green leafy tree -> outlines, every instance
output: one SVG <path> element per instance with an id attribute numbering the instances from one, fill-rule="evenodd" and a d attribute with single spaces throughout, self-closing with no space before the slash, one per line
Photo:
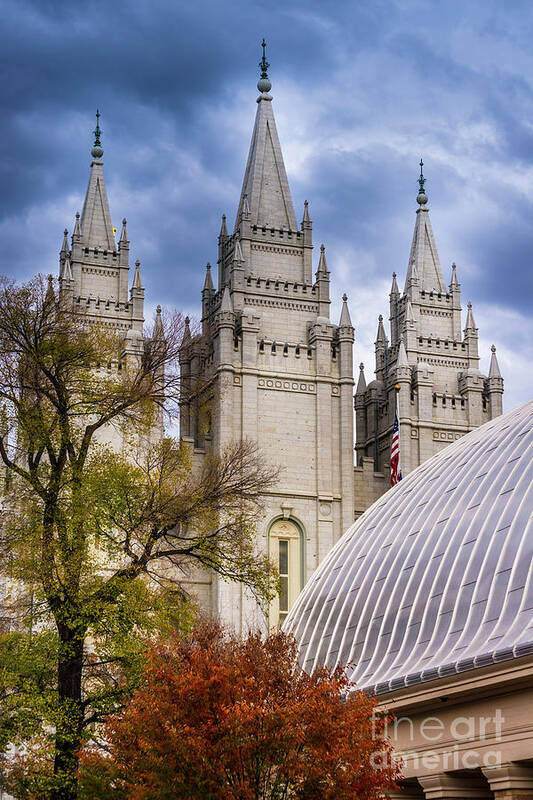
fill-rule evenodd
<path id="1" fill-rule="evenodd" d="M 176 626 L 187 629 L 192 613 L 179 584 L 193 564 L 213 570 L 224 578 L 245 583 L 259 600 L 269 600 L 273 580 L 267 560 L 254 549 L 254 528 L 263 491 L 276 480 L 276 471 L 262 462 L 254 444 L 245 441 L 231 445 L 217 458 L 207 458 L 203 469 L 195 469 L 189 449 L 175 439 L 153 434 L 161 429 L 163 406 L 172 412 L 179 401 L 179 379 L 176 364 L 184 330 L 179 314 L 156 326 L 139 354 L 125 352 L 124 339 L 114 330 L 89 323 L 83 312 L 56 299 L 52 283 L 39 278 L 23 286 L 4 279 L 0 285 L 0 399 L 3 404 L 0 435 L 0 458 L 6 474 L 0 541 L 0 573 L 4 590 L 0 685 L 0 747 L 25 744 L 7 763 L 7 781 L 17 786 L 17 796 L 66 800 L 77 798 L 78 750 L 96 724 L 121 705 L 141 678 L 142 637 Z"/>

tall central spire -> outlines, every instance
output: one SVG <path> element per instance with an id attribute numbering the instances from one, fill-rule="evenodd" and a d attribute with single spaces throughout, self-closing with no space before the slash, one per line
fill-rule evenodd
<path id="1" fill-rule="evenodd" d="M 418 208 L 410 254 L 409 263 L 404 291 L 408 292 L 414 277 L 418 278 L 419 290 L 446 293 L 446 288 L 427 206 L 428 200 L 424 187 L 426 181 L 422 169 L 424 165 L 421 158 L 420 163 L 420 175 L 418 179 L 419 191 L 417 198 Z"/>
<path id="2" fill-rule="evenodd" d="M 104 250 L 114 251 L 116 249 L 113 229 L 104 178 L 102 157 L 104 152 L 101 143 L 102 132 L 99 125 L 100 112 L 96 111 L 96 127 L 94 131 L 94 144 L 91 150 L 91 154 L 94 160 L 91 164 L 91 170 L 81 218 L 81 232 L 84 246 L 91 248 L 95 247 Z"/>
<path id="3" fill-rule="evenodd" d="M 263 55 L 259 64 L 261 75 L 257 85 L 260 94 L 257 100 L 258 105 L 254 127 L 235 225 L 236 230 L 245 214 L 253 225 L 277 228 L 287 228 L 296 232 L 297 224 L 272 107 L 271 82 L 268 76 L 269 63 L 266 58 L 266 42 L 262 41 Z"/>

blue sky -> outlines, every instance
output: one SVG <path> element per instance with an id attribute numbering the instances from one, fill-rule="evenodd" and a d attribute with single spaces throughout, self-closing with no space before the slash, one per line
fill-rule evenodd
<path id="1" fill-rule="evenodd" d="M 356 362 L 363 360 L 371 374 L 378 313 L 387 314 L 392 270 L 405 275 L 416 207 L 418 160 L 423 156 L 433 226 L 446 279 L 455 260 L 465 303 L 471 299 L 480 335 L 481 369 L 487 370 L 491 342 L 495 342 L 506 387 L 503 404 L 508 409 L 533 396 L 533 268 L 533 7 L 530 2 L 483 0 L 435 2 L 409 0 L 245 2 L 150 0 L 72 3 L 59 0 L 0 0 L 4 37 L 0 57 L 3 131 L 0 209 L 1 272 L 23 279 L 38 271 L 56 272 L 63 227 L 71 229 L 86 188 L 95 107 L 100 107 L 106 177 L 114 225 L 126 215 L 134 258 L 140 258 L 150 310 L 159 302 L 197 315 L 206 261 L 216 262 L 216 240 L 223 211 L 233 223 L 253 124 L 261 37 L 267 38 L 274 107 L 297 217 L 301 218 L 304 198 L 309 200 L 316 246 L 324 241 L 332 274 L 335 322 L 346 290 L 356 331 Z"/>

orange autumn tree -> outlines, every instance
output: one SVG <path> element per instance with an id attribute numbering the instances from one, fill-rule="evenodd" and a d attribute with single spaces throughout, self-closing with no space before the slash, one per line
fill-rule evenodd
<path id="1" fill-rule="evenodd" d="M 376 700 L 353 688 L 343 671 L 318 670 L 309 676 L 298 666 L 295 640 L 279 631 L 264 639 L 256 633 L 241 641 L 214 625 L 203 625 L 182 641 L 176 639 L 151 647 L 144 684 L 123 712 L 110 720 L 105 728 L 105 753 L 95 748 L 82 758 L 81 797 L 124 800 L 197 798 L 223 800 L 283 800 L 290 798 L 330 800 L 373 800 L 395 786 L 400 771 L 391 758 L 391 746 L 384 736 L 386 718 L 376 712 Z"/>

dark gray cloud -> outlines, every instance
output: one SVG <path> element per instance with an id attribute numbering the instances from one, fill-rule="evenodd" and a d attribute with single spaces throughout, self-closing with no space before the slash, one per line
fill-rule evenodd
<path id="1" fill-rule="evenodd" d="M 197 311 L 205 262 L 216 260 L 216 239 L 223 210 L 233 221 L 255 110 L 255 85 L 262 35 L 268 38 L 276 116 L 298 217 L 305 198 L 310 201 L 317 243 L 326 242 L 336 298 L 347 288 L 358 333 L 357 359 L 369 360 L 377 313 L 386 310 L 391 270 L 404 273 L 413 227 L 418 159 L 424 154 L 433 224 L 445 273 L 456 260 L 465 298 L 473 301 L 484 349 L 495 340 L 506 379 L 508 407 L 531 395 L 533 204 L 533 55 L 530 48 L 533 26 L 531 3 L 519 0 L 506 10 L 498 0 L 454 0 L 440 5 L 414 0 L 373 0 L 366 3 L 271 0 L 266 2 L 200 0 L 194 3 L 153 0 L 75 3 L 40 0 L 0 0 L 4 37 L 0 55 L 3 134 L 0 207 L 1 271 L 25 277 L 37 271 L 55 271 L 62 230 L 81 205 L 87 179 L 95 107 L 101 107 L 105 166 L 113 220 L 126 216 L 135 257 L 141 258 L 149 303 L 164 302 Z"/>

